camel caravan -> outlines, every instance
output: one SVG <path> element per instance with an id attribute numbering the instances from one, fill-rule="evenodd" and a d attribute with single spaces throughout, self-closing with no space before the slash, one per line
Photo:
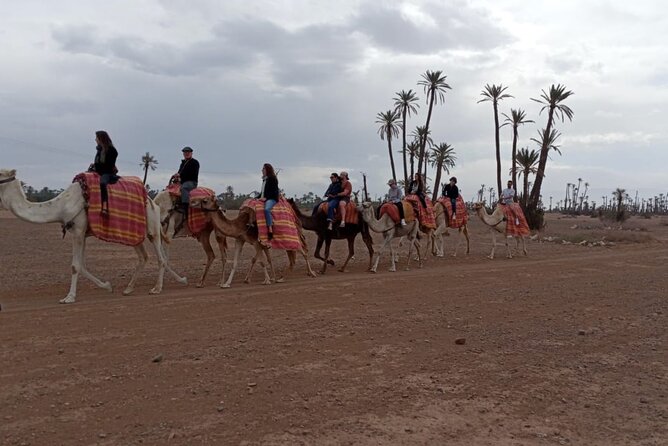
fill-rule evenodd
<path id="1" fill-rule="evenodd" d="M 452 255 L 456 256 L 462 237 L 466 240 L 465 254 L 469 254 L 468 210 L 456 186 L 456 178 L 443 188 L 443 195 L 434 203 L 426 196 L 422 177 L 417 173 L 406 189 L 406 197 L 393 179 L 385 201 L 377 209 L 369 202 L 358 204 L 346 171 L 333 173 L 323 201 L 317 204 L 309 215 L 294 200 L 285 198 L 278 188 L 278 177 L 269 163 L 262 166 L 262 186 L 258 198 L 245 200 L 235 218 L 227 218 L 213 190 L 198 185 L 199 163 L 192 156 L 191 147 L 183 148 L 184 160 L 166 188 L 151 199 L 141 179 L 130 176 L 118 177 L 115 165 L 117 153 L 105 131 L 96 132 L 97 155 L 89 171 L 76 175 L 68 188 L 53 199 L 38 204 L 27 199 L 15 170 L 0 170 L 0 207 L 8 210 L 24 221 L 35 223 L 59 222 L 64 234 L 71 234 L 73 248 L 70 292 L 59 302 L 72 303 L 76 301 L 78 277 L 83 275 L 99 287 L 111 291 L 112 284 L 95 276 L 87 269 L 85 259 L 86 237 L 93 236 L 104 241 L 134 247 L 138 260 L 129 283 L 123 291 L 124 295 L 133 293 L 137 278 L 148 260 L 147 245 L 151 245 L 158 262 L 158 280 L 149 293 L 158 294 L 162 291 L 165 270 L 180 284 L 187 284 L 187 279 L 174 271 L 169 262 L 169 246 L 176 237 L 189 237 L 198 241 L 206 256 L 205 267 L 195 286 L 202 287 L 216 257 L 210 239 L 214 233 L 223 267 L 218 286 L 229 289 L 235 276 L 244 245 L 249 244 L 255 250 L 243 282 L 250 283 L 254 267 L 259 262 L 264 274 L 263 284 L 282 282 L 294 268 L 298 252 L 304 260 L 308 277 L 317 277 L 310 264 L 304 231 L 314 231 L 317 237 L 314 257 L 323 263 L 319 274 L 325 274 L 328 265 L 336 265 L 329 253 L 332 240 L 347 240 L 349 255 L 337 270 L 344 272 L 355 254 L 355 241 L 360 234 L 369 254 L 368 272 L 376 273 L 383 253 L 390 248 L 390 271 L 396 271 L 397 255 L 393 240 L 398 238 L 408 240 L 408 253 L 405 269 L 409 270 L 415 249 L 418 266 L 422 267 L 430 247 L 433 256 L 444 257 L 444 237 L 454 230 L 461 235 Z M 513 258 L 506 239 L 512 235 L 527 256 L 525 237 L 530 233 L 521 208 L 508 194 L 515 194 L 510 186 L 490 216 L 482 202 L 472 206 L 476 214 L 492 233 L 492 250 L 488 258 L 494 258 L 497 233 L 504 234 L 509 258 Z M 288 259 L 287 271 L 276 274 L 271 253 L 284 249 Z M 231 269 L 226 277 L 228 238 L 234 239 L 235 245 Z M 381 248 L 374 250 L 372 232 L 382 235 Z"/>

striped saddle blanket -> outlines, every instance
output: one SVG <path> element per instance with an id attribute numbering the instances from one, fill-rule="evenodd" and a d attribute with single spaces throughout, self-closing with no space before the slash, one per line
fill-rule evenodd
<path id="1" fill-rule="evenodd" d="M 465 203 L 461 195 L 456 198 L 456 214 L 453 219 L 452 210 L 452 205 L 450 199 L 445 197 L 438 198 L 438 202 L 444 207 L 447 214 L 448 227 L 453 228 L 459 228 L 467 224 L 468 220 L 468 212 Z"/>
<path id="2" fill-rule="evenodd" d="M 100 177 L 97 173 L 88 172 L 78 174 L 73 180 L 81 185 L 84 197 L 87 204 L 88 230 L 90 234 L 102 240 L 126 245 L 135 246 L 141 244 L 146 236 L 146 212 L 147 192 L 140 178 L 136 177 L 121 177 L 116 183 L 107 185 L 109 201 L 109 216 L 101 214 L 102 205 L 100 191 Z"/>
<path id="3" fill-rule="evenodd" d="M 530 233 L 529 227 L 522 209 L 519 203 L 513 203 L 508 205 L 500 204 L 506 219 L 506 236 L 528 236 Z"/>
<path id="4" fill-rule="evenodd" d="M 192 207 L 188 209 L 188 228 L 192 234 L 192 235 L 196 237 L 211 224 L 208 220 L 205 211 L 201 209 Z M 197 187 L 190 192 L 190 200 L 210 197 L 215 198 L 215 192 L 211 189 L 204 187 Z M 180 198 L 180 190 L 179 192 L 179 200 Z"/>
<path id="5" fill-rule="evenodd" d="M 254 211 L 258 232 L 260 242 L 274 249 L 281 249 L 298 251 L 302 249 L 302 239 L 300 231 L 299 223 L 295 214 L 289 203 L 281 195 L 280 199 L 272 209 L 273 231 L 273 236 L 272 240 L 268 240 L 268 232 L 264 210 L 265 201 L 258 199 L 254 199 L 246 200 L 240 208 L 247 207 Z"/>
<path id="6" fill-rule="evenodd" d="M 358 224 L 360 216 L 355 203 L 351 201 L 346 204 L 346 209 L 345 224 Z M 328 206 L 328 202 L 325 201 L 321 203 L 319 207 L 318 212 L 322 213 L 327 214 Z M 339 210 L 338 205 L 334 212 L 335 220 L 340 222 L 341 218 Z"/>
<path id="7" fill-rule="evenodd" d="M 418 220 L 423 227 L 430 229 L 436 229 L 436 222 L 432 203 L 429 197 L 425 197 L 426 209 L 422 207 L 419 197 L 415 194 L 408 194 L 404 199 L 412 203 L 413 208 L 417 210 Z"/>
<path id="8" fill-rule="evenodd" d="M 382 216 L 387 214 L 396 224 L 400 224 L 400 216 L 398 208 L 394 203 L 383 203 L 379 210 L 379 218 L 382 218 Z M 415 220 L 415 216 L 413 208 L 413 205 L 409 202 L 402 200 L 402 204 L 404 212 L 404 218 L 407 223 Z"/>

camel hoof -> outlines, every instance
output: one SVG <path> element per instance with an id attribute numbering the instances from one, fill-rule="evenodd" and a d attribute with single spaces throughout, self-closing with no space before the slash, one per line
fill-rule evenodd
<path id="1" fill-rule="evenodd" d="M 187 277 L 182 277 L 178 279 L 178 283 L 186 285 L 188 284 L 188 280 Z"/>
<path id="2" fill-rule="evenodd" d="M 326 263 L 333 266 L 334 264 L 335 266 L 335 264 L 334 260 L 330 259 L 328 259 Z"/>
<path id="3" fill-rule="evenodd" d="M 269 280 L 267 280 L 263 282 L 262 285 L 271 285 L 272 282 Z"/>
<path id="4" fill-rule="evenodd" d="M 59 301 L 60 302 L 58 303 L 65 304 L 75 303 L 76 299 L 75 296 L 71 295 L 69 295 Z"/>
<path id="5" fill-rule="evenodd" d="M 100 287 L 110 292 L 112 292 L 113 291 L 112 286 L 110 282 L 106 282 Z"/>
<path id="6" fill-rule="evenodd" d="M 197 284 L 196 283 L 196 288 L 203 288 L 204 286 L 205 285 L 201 282 Z"/>
<path id="7" fill-rule="evenodd" d="M 370 269 L 369 272 L 375 274 L 378 272 L 374 269 Z"/>
<path id="8" fill-rule="evenodd" d="M 486 256 L 487 259 L 492 259 L 495 257 L 491 256 Z"/>
<path id="9" fill-rule="evenodd" d="M 229 288 L 232 286 L 229 284 L 223 283 L 225 284 L 221 284 L 220 287 L 221 288 Z"/>
<path id="10" fill-rule="evenodd" d="M 127 288 L 121 293 L 125 296 L 129 295 L 135 290 L 132 288 Z"/>
<path id="11" fill-rule="evenodd" d="M 396 272 L 396 268 L 391 268 L 387 270 L 390 272 Z"/>
<path id="12" fill-rule="evenodd" d="M 285 281 L 285 279 L 283 278 L 278 278 L 280 279 L 276 279 L 275 283 L 284 283 Z"/>
<path id="13" fill-rule="evenodd" d="M 149 292 L 150 295 L 156 295 L 161 293 L 161 289 L 154 287 Z"/>
<path id="14" fill-rule="evenodd" d="M 342 268 L 339 268 L 337 271 L 342 273 L 346 272 L 346 270 Z"/>

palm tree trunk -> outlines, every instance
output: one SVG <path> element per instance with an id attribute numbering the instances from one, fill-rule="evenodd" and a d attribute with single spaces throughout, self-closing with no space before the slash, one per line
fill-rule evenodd
<path id="1" fill-rule="evenodd" d="M 501 185 L 501 166 L 500 147 L 500 143 L 498 113 L 498 108 L 497 103 L 495 100 L 493 103 L 495 130 L 496 157 L 497 169 L 497 190 L 500 194 L 502 190 Z"/>
<path id="2" fill-rule="evenodd" d="M 420 142 L 420 149 L 417 172 L 421 172 L 422 164 L 424 156 L 425 148 L 428 136 L 429 126 L 433 108 L 433 105 L 435 98 L 436 91 L 432 90 L 430 100 L 427 118 L 425 126 L 424 138 Z"/>
<path id="3" fill-rule="evenodd" d="M 437 166 L 436 176 L 434 186 L 432 197 L 432 202 L 434 202 L 435 203 L 438 197 L 438 194 L 440 183 L 442 172 L 443 163 L 439 162 Z"/>
<path id="4" fill-rule="evenodd" d="M 402 150 L 403 158 L 404 182 L 404 188 L 408 188 L 408 176 L 406 152 L 406 107 L 404 107 L 402 114 L 403 121 L 402 125 L 403 147 L 403 152 Z M 403 192 L 406 193 L 406 191 Z"/>
<path id="5" fill-rule="evenodd" d="M 143 184 L 146 185 L 148 169 L 149 168 L 148 164 L 145 164 L 144 167 L 144 171 Z"/>
<path id="6" fill-rule="evenodd" d="M 513 126 L 513 135 L 512 158 L 512 176 L 513 186 L 515 190 L 515 199 L 517 199 L 517 188 L 518 190 L 517 182 L 517 178 L 516 155 L 516 150 L 518 135 L 517 126 Z"/>
<path id="7" fill-rule="evenodd" d="M 549 138 L 545 137 L 543 139 L 536 176 L 532 189 L 528 205 L 529 209 L 536 209 L 538 205 L 539 197 L 547 161 L 549 149 Z M 548 115 L 548 119 L 546 128 L 545 135 L 550 135 L 553 122 L 554 107 L 550 107 Z"/>
<path id="8" fill-rule="evenodd" d="M 392 138 L 390 130 L 388 130 L 386 136 L 387 136 L 388 146 L 389 156 L 391 165 L 392 173 L 392 177 L 396 182 L 396 174 L 395 167 L 392 150 L 391 139 Z"/>
<path id="9" fill-rule="evenodd" d="M 528 175 L 525 171 L 523 185 L 523 200 L 525 209 L 528 205 L 529 196 L 528 198 L 529 191 L 528 184 Z"/>

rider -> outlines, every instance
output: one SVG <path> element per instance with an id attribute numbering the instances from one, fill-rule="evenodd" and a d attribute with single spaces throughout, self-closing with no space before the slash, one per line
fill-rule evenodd
<path id="1" fill-rule="evenodd" d="M 513 180 L 508 180 L 507 184 L 507 188 L 503 189 L 500 198 L 499 203 L 505 205 L 509 205 L 513 204 L 515 195 L 515 191 L 513 187 Z M 512 213 L 515 217 L 515 224 L 519 226 L 519 220 L 517 216 L 516 216 L 512 207 L 510 207 Z"/>
<path id="2" fill-rule="evenodd" d="M 273 222 L 271 213 L 271 209 L 275 206 L 279 199 L 280 189 L 279 191 L 278 180 L 275 171 L 272 165 L 268 163 L 265 163 L 262 168 L 262 177 L 263 181 L 260 198 L 265 198 L 264 210 L 269 240 L 273 239 Z"/>
<path id="3" fill-rule="evenodd" d="M 341 171 L 339 175 L 341 183 L 341 191 L 338 195 L 340 198 L 339 207 L 341 218 L 340 228 L 345 228 L 346 205 L 350 202 L 352 191 L 352 185 L 349 179 L 347 171 Z"/>
<path id="4" fill-rule="evenodd" d="M 457 198 L 459 195 L 459 191 L 456 185 L 458 179 L 454 176 L 450 178 L 449 183 L 445 184 L 442 190 L 442 195 L 450 200 L 452 208 L 452 215 L 456 217 L 456 208 Z"/>
<path id="5" fill-rule="evenodd" d="M 118 153 L 110 137 L 106 131 L 101 130 L 96 132 L 96 153 L 93 164 L 89 167 L 89 171 L 94 171 L 100 175 L 101 211 L 102 216 L 109 216 L 109 209 L 107 185 L 112 184 L 118 180 L 116 164 Z"/>
<path id="6" fill-rule="evenodd" d="M 197 187 L 199 170 L 200 166 L 198 161 L 193 156 L 193 149 L 187 146 L 182 149 L 184 159 L 182 160 L 176 176 L 180 182 L 181 188 L 181 207 L 176 209 L 182 213 L 187 214 L 190 192 Z"/>
<path id="7" fill-rule="evenodd" d="M 405 220 L 403 205 L 402 201 L 403 195 L 401 188 L 399 188 L 395 179 L 390 179 L 387 184 L 391 188 L 389 188 L 387 197 L 387 201 L 394 204 L 397 207 L 401 221 L 401 225 L 404 226 L 407 224 Z"/>

